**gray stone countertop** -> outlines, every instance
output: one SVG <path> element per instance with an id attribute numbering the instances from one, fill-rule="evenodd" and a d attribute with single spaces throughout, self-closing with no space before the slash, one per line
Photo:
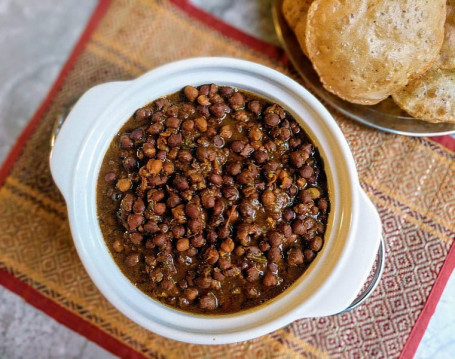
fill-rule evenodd
<path id="1" fill-rule="evenodd" d="M 0 0 L 0 163 L 4 160 L 19 134 L 38 107 L 58 74 L 86 23 L 96 4 L 95 0 L 66 0 L 62 1 L 44 0 Z M 115 356 L 45 315 L 5 288 L 0 287 L 0 358 L 111 358 Z M 253 35 L 278 45 L 271 20 L 270 11 L 270 0 L 192 0 L 193 3 L 229 23 Z M 455 357 L 455 276 L 453 273 L 416 354 L 416 358 L 446 359 Z"/>

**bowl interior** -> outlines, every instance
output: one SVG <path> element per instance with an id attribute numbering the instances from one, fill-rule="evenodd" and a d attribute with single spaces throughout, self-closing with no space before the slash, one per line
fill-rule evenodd
<path id="1" fill-rule="evenodd" d="M 351 231 L 350 225 L 357 191 L 353 188 L 357 179 L 351 154 L 341 132 L 330 115 L 316 99 L 294 81 L 275 71 L 260 65 L 238 60 L 213 58 L 206 60 L 194 59 L 163 66 L 125 85 L 125 90 L 110 101 L 101 115 L 93 120 L 93 125 L 84 140 L 84 144 L 76 165 L 76 175 L 73 180 L 71 199 L 67 199 L 73 236 L 80 256 L 87 270 L 97 286 L 110 302 L 130 318 L 151 331 L 177 340 L 207 344 L 245 340 L 274 330 L 296 319 L 303 307 L 313 305 L 312 300 L 323 283 L 329 282 L 331 274 L 336 270 L 345 249 L 349 246 Z M 326 170 L 331 206 L 324 246 L 316 259 L 294 285 L 279 296 L 265 305 L 249 310 L 229 315 L 205 316 L 187 313 L 172 309 L 152 299 L 133 286 L 121 272 L 113 260 L 106 246 L 97 222 L 96 199 L 96 188 L 99 169 L 111 140 L 136 109 L 162 96 L 174 93 L 189 84 L 197 86 L 207 83 L 232 86 L 255 93 L 274 102 L 279 103 L 293 115 L 318 148 Z"/>

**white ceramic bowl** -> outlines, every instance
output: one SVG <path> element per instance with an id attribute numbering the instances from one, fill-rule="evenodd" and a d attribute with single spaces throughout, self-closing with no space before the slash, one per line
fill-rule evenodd
<path id="1" fill-rule="evenodd" d="M 268 333 L 300 318 L 333 315 L 348 307 L 360 290 L 371 269 L 380 243 L 381 229 L 380 219 L 375 208 L 360 188 L 353 158 L 341 131 L 330 114 L 317 99 L 296 82 L 275 70 L 250 62 L 228 58 L 194 58 L 169 64 L 155 69 L 132 81 L 108 83 L 96 86 L 85 93 L 73 108 L 60 131 L 51 155 L 51 168 L 52 174 L 67 203 L 72 234 L 79 255 L 89 275 L 106 298 L 126 316 L 151 331 L 176 340 L 204 344 L 217 344 L 242 341 Z M 306 272 L 284 293 L 264 305 L 236 314 L 212 316 L 190 314 L 172 309 L 147 296 L 129 282 L 116 265 L 104 241 L 97 221 L 96 206 L 96 186 L 101 163 L 111 141 L 124 123 L 136 109 L 162 96 L 173 93 L 190 84 L 197 85 L 212 83 L 232 86 L 256 93 L 274 102 L 278 102 L 295 117 L 319 149 L 327 174 L 331 209 L 323 248 Z"/>

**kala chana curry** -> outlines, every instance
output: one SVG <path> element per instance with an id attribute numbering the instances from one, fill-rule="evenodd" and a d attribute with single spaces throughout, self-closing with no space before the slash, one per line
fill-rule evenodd
<path id="1" fill-rule="evenodd" d="M 233 313 L 259 305 L 277 296 L 297 280 L 321 250 L 330 206 L 323 163 L 316 148 L 291 115 L 280 106 L 254 94 L 231 87 L 212 84 L 198 87 L 188 86 L 176 93 L 160 98 L 136 111 L 113 140 L 105 156 L 98 179 L 98 218 L 105 241 L 117 264 L 128 279 L 146 294 L 167 305 L 187 312 L 211 314 Z"/>

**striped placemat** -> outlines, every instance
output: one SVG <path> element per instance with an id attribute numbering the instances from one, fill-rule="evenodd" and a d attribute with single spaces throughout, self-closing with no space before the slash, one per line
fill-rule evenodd
<path id="1" fill-rule="evenodd" d="M 76 253 L 69 230 L 64 201 L 52 181 L 48 163 L 50 149 L 49 140 L 55 118 L 66 105 L 93 85 L 114 80 L 131 79 L 159 65 L 183 58 L 202 56 L 228 56 L 250 60 L 269 66 L 297 79 L 281 49 L 262 42 L 227 25 L 194 7 L 187 0 L 101 0 L 87 28 L 47 98 L 21 136 L 0 171 L 0 282 L 49 315 L 121 357 L 202 358 L 275 358 L 310 357 L 383 358 L 408 357 L 414 353 L 449 276 L 455 265 L 455 252 L 451 249 L 455 234 L 455 155 L 449 148 L 455 149 L 453 138 L 442 138 L 446 148 L 432 139 L 403 137 L 376 131 L 353 122 L 338 113 L 333 112 L 354 154 L 362 187 L 378 208 L 383 224 L 387 258 L 385 272 L 377 289 L 364 305 L 346 314 L 330 317 L 299 320 L 284 328 L 257 339 L 230 345 L 206 346 L 186 344 L 161 337 L 140 327 L 122 315 L 100 294 L 87 275 Z"/>

